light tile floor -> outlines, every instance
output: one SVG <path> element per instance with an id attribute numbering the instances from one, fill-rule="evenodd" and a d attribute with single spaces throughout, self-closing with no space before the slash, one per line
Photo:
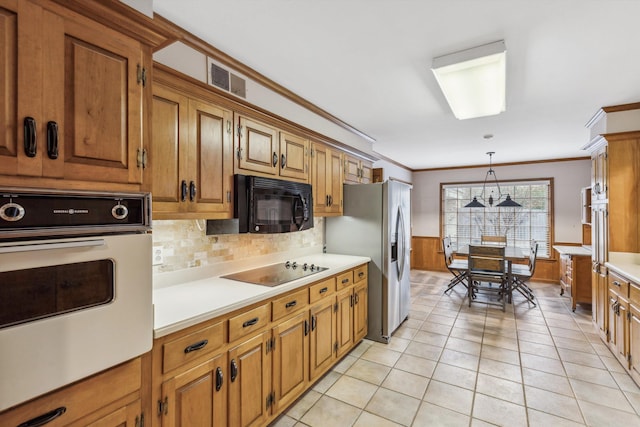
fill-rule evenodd
<path id="1" fill-rule="evenodd" d="M 271 427 L 300 426 L 368 426 L 550 426 L 640 426 L 640 390 L 596 334 L 591 322 L 591 312 L 579 306 L 575 313 L 571 312 L 568 298 L 559 296 L 558 284 L 532 283 L 539 307 L 530 307 L 524 299 L 514 296 L 514 303 L 503 313 L 498 307 L 475 303 L 469 308 L 462 285 L 457 286 L 449 295 L 442 294 L 451 276 L 444 273 L 413 270 L 411 276 L 412 305 L 409 318 L 394 334 L 389 345 L 365 340 L 346 356 L 281 417 Z"/>

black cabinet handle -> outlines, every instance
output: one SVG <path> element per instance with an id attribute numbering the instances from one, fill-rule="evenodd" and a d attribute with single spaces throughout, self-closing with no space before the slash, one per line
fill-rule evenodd
<path id="1" fill-rule="evenodd" d="M 181 201 L 184 202 L 186 201 L 187 195 L 187 184 L 185 180 L 182 180 L 181 185 Z"/>
<path id="2" fill-rule="evenodd" d="M 285 154 L 282 154 L 281 157 L 281 167 L 283 170 L 286 166 L 286 158 Z"/>
<path id="3" fill-rule="evenodd" d="M 24 150 L 27 157 L 35 157 L 37 150 L 36 127 L 36 120 L 32 117 L 25 117 L 24 122 Z"/>
<path id="4" fill-rule="evenodd" d="M 259 318 L 257 317 L 254 318 L 244 322 L 242 326 L 245 327 L 253 326 L 254 325 L 258 322 Z"/>
<path id="5" fill-rule="evenodd" d="M 306 337 L 309 333 L 309 323 L 305 318 L 304 325 L 304 334 Z"/>
<path id="6" fill-rule="evenodd" d="M 237 377 L 238 373 L 238 367 L 236 362 L 235 359 L 232 359 L 230 365 L 230 376 L 231 382 L 234 382 Z"/>
<path id="7" fill-rule="evenodd" d="M 215 375 L 216 377 L 216 383 L 215 387 L 216 391 L 219 391 L 222 387 L 224 378 L 222 370 L 219 366 L 218 368 L 217 366 Z"/>
<path id="8" fill-rule="evenodd" d="M 277 153 L 274 152 L 273 155 L 273 167 L 277 167 L 276 166 L 278 162 L 278 158 Z"/>
<path id="9" fill-rule="evenodd" d="M 44 414 L 18 425 L 17 427 L 36 427 L 44 425 L 54 420 L 62 415 L 66 412 L 66 407 L 63 406 Z"/>
<path id="10" fill-rule="evenodd" d="M 348 277 L 347 279 L 346 277 L 345 279 L 343 279 L 341 283 L 344 284 L 348 283 L 349 281 Z"/>
<path id="11" fill-rule="evenodd" d="M 359 272 L 358 276 L 361 278 L 364 277 L 364 272 Z"/>
<path id="12" fill-rule="evenodd" d="M 326 195 L 325 207 L 326 205 L 328 208 L 329 204 L 329 195 Z"/>
<path id="13" fill-rule="evenodd" d="M 321 294 L 325 293 L 329 290 L 328 289 L 327 287 L 324 287 L 320 289 L 319 292 Z"/>
<path id="14" fill-rule="evenodd" d="M 333 200 L 332 195 L 327 196 L 329 197 L 329 206 L 332 206 L 333 204 Z"/>
<path id="15" fill-rule="evenodd" d="M 616 281 L 613 281 L 612 284 L 618 287 L 622 286 L 621 285 L 620 282 Z"/>
<path id="16" fill-rule="evenodd" d="M 190 181 L 189 190 L 189 198 L 192 203 L 195 200 L 197 192 L 196 186 L 194 181 Z"/>
<path id="17" fill-rule="evenodd" d="M 316 316 L 312 316 L 311 321 L 311 331 L 313 331 L 316 329 L 316 325 L 317 319 L 316 321 Z"/>
<path id="18" fill-rule="evenodd" d="M 58 159 L 58 124 L 54 121 L 49 121 L 47 124 L 47 154 L 50 159 Z"/>
<path id="19" fill-rule="evenodd" d="M 285 308 L 290 308 L 296 306 L 297 302 L 298 301 L 295 300 L 291 301 L 285 304 Z"/>
<path id="20" fill-rule="evenodd" d="M 187 354 L 191 352 L 199 350 L 203 348 L 208 344 L 208 340 L 205 339 L 198 342 L 188 346 L 184 349 L 184 353 Z"/>

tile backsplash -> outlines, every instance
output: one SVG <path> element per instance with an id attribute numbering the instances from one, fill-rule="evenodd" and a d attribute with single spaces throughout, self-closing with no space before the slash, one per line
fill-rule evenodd
<path id="1" fill-rule="evenodd" d="M 153 220 L 153 247 L 162 247 L 163 257 L 163 263 L 153 267 L 153 274 L 221 263 L 227 261 L 231 261 L 289 251 L 296 248 L 306 248 L 316 246 L 322 246 L 324 231 L 324 217 L 314 217 L 314 228 L 299 232 L 272 234 L 244 234 L 206 235 L 206 222 L 202 220 Z"/>

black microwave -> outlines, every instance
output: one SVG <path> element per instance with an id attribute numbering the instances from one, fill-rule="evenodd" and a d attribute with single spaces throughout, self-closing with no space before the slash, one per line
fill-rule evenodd
<path id="1" fill-rule="evenodd" d="M 235 174 L 234 179 L 234 221 L 207 221 L 207 234 L 244 233 L 282 233 L 305 230 L 313 227 L 313 209 L 312 188 L 310 184 L 254 176 Z"/>

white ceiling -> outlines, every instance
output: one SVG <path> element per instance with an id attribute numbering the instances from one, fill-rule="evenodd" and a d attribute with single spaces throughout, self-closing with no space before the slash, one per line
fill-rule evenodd
<path id="1" fill-rule="evenodd" d="M 640 101 L 640 0 L 214 0 L 154 0 L 154 11 L 203 39 L 219 49 L 374 138 L 373 150 L 411 169 L 488 164 L 487 151 L 495 151 L 494 163 L 578 157 L 587 155 L 579 149 L 588 141 L 586 123 L 600 107 Z M 430 70 L 433 57 L 495 41 L 504 38 L 507 48 L 507 111 L 497 116 L 460 121 L 454 118 Z M 492 133 L 495 137 L 488 141 L 482 137 Z"/>

